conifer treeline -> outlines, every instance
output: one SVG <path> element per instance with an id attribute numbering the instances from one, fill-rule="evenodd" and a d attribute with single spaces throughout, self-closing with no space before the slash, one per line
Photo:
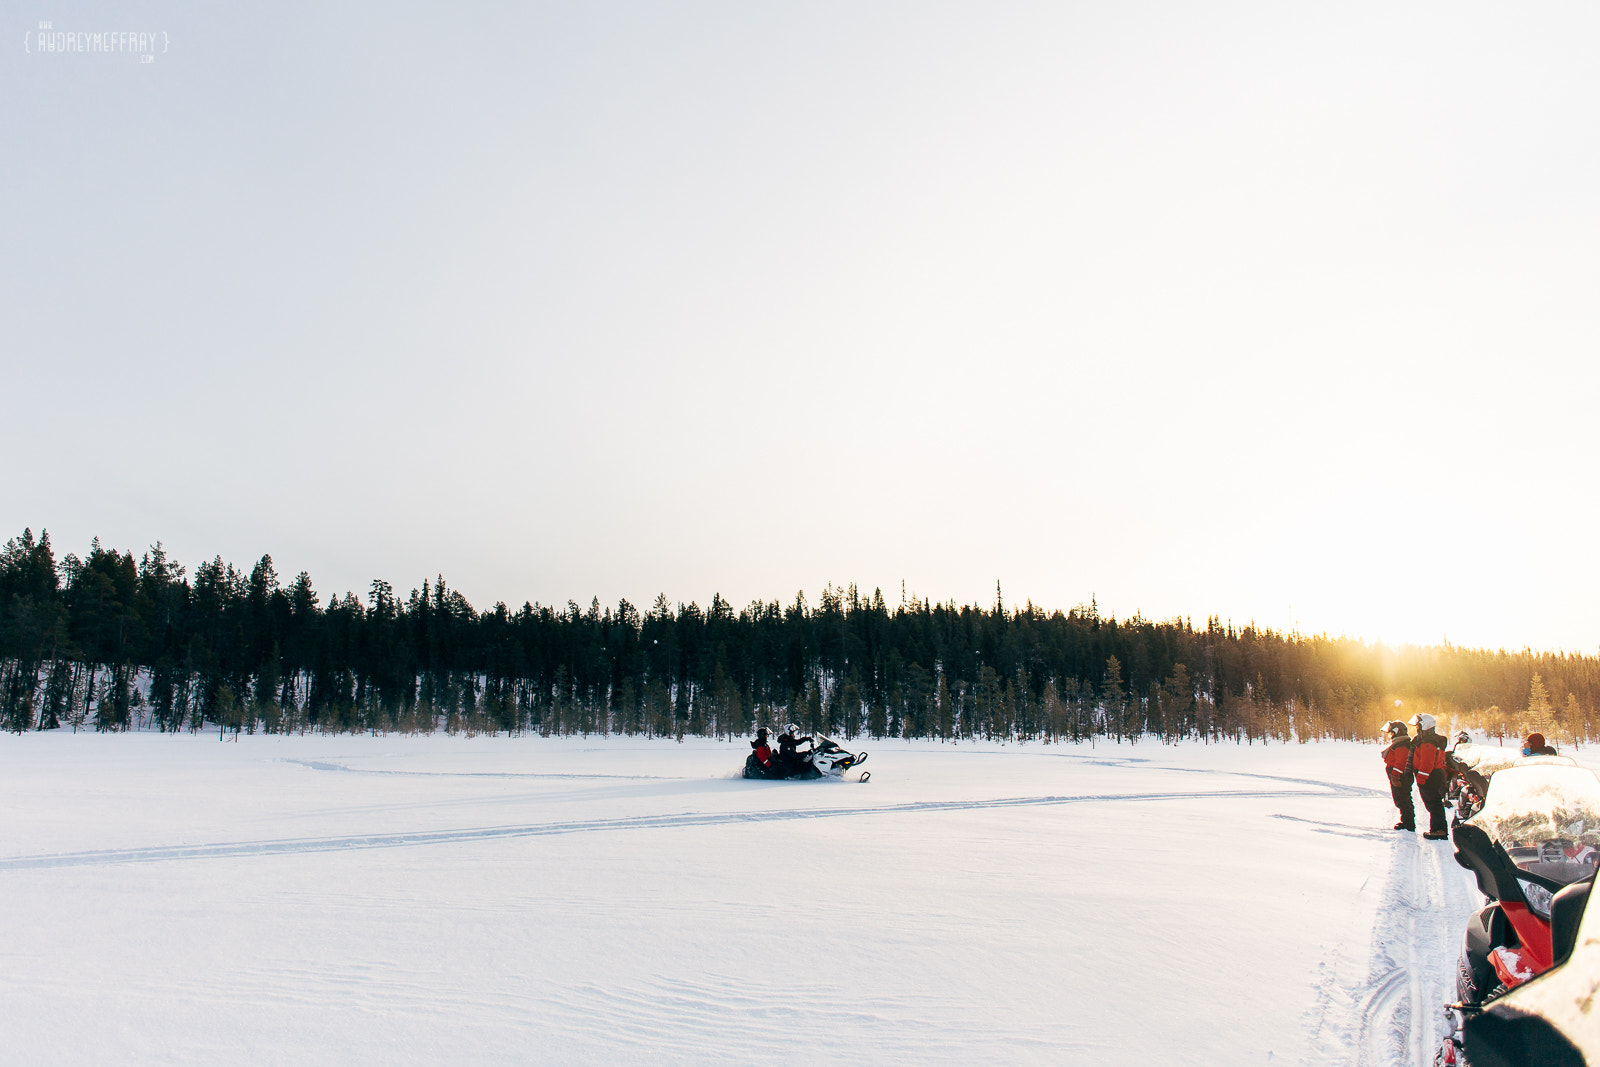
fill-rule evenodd
<path id="1" fill-rule="evenodd" d="M 891 608 L 881 595 L 828 587 L 817 602 L 755 602 L 737 611 L 719 595 L 706 607 L 670 604 L 663 593 L 646 611 L 628 603 L 476 609 L 440 578 L 401 599 L 385 581 L 374 581 L 365 602 L 351 593 L 322 603 L 305 572 L 284 584 L 266 555 L 247 574 L 217 558 L 188 574 L 157 545 L 138 557 L 94 544 L 86 557 L 56 560 L 48 536 L 25 531 L 0 551 L 0 726 L 13 731 L 62 728 L 267 731 L 436 730 L 739 735 L 757 721 L 793 720 L 813 732 L 876 736 L 1082 739 L 1089 736 L 1276 740 L 1371 737 L 1384 719 L 1417 711 L 1507 734 L 1540 727 L 1550 736 L 1585 741 L 1594 734 L 1600 660 L 1590 656 L 1482 651 L 1446 646 L 1396 648 L 1229 624 L 1102 617 L 1093 605 L 1048 613 L 1032 605 L 980 607 L 911 599 Z"/>

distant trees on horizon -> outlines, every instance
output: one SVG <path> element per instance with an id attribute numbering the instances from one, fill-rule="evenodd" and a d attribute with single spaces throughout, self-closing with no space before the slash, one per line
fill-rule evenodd
<path id="1" fill-rule="evenodd" d="M 800 592 L 792 602 L 672 604 L 663 593 L 644 611 L 630 603 L 476 609 L 440 577 L 401 598 L 386 581 L 374 580 L 366 598 L 332 595 L 325 606 L 304 571 L 284 583 L 265 555 L 246 574 L 218 557 L 188 573 L 157 544 L 139 556 L 101 547 L 57 561 L 47 533 L 25 531 L 0 550 L 0 728 L 14 732 L 56 729 L 270 732 L 429 731 L 737 736 L 757 722 L 795 721 L 809 731 L 839 736 L 1079 740 L 1094 737 L 1274 741 L 1373 737 L 1383 721 L 1426 710 L 1451 729 L 1469 725 L 1508 737 L 1537 728 L 1553 739 L 1584 742 L 1594 736 L 1600 660 L 1593 656 L 1466 649 L 1450 645 L 1394 647 L 1231 624 L 1102 616 L 1093 602 L 1063 611 L 1004 605 L 998 586 L 993 607 L 909 599 L 891 608 L 880 592 L 827 586 L 814 606 Z"/>

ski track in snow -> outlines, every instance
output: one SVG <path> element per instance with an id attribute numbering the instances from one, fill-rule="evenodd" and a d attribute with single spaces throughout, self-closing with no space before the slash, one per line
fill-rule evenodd
<path id="1" fill-rule="evenodd" d="M 1482 902 L 1471 876 L 1457 865 L 1449 841 L 1427 841 L 1414 832 L 1386 831 L 1376 836 L 1392 836 L 1391 846 L 1375 854 L 1375 865 L 1358 895 L 1366 900 L 1351 922 L 1352 930 L 1371 929 L 1366 955 L 1360 956 L 1358 935 L 1353 935 L 1349 950 L 1336 946 L 1322 963 L 1323 973 L 1311 1024 L 1311 1048 L 1303 1064 L 1346 1064 L 1352 1067 L 1430 1067 L 1445 1032 L 1444 1006 L 1455 999 L 1455 963 L 1467 918 Z"/>
<path id="2" fill-rule="evenodd" d="M 414 832 L 113 849 L 0 858 L 0 871 L 390 848 L 603 831 L 668 829 L 677 827 L 743 824 L 865 816 L 1052 806 L 1089 803 L 1189 801 L 1211 799 L 1276 799 L 1316 797 L 1364 797 L 1378 794 L 1377 790 L 1331 782 L 1235 772 L 1211 772 L 1235 777 L 1256 778 L 1299 787 L 1289 789 L 1119 793 L 916 802 L 876 806 L 784 809 L 723 813 L 686 813 L 566 822 Z M 482 775 L 471 772 L 464 776 L 595 778 L 635 777 L 608 775 Z M 293 761 L 317 770 L 348 771 L 343 765 L 311 761 Z"/>
<path id="3" fill-rule="evenodd" d="M 628 775 L 591 773 L 442 771 L 419 771 L 352 767 L 331 761 L 284 758 L 278 761 L 306 767 L 311 770 L 370 775 L 439 778 L 525 779 L 683 781 L 706 780 L 690 776 Z M 1233 770 L 1206 768 L 1160 766 L 1163 772 L 1259 779 L 1276 783 L 1300 785 L 1351 796 L 1388 796 L 1386 792 L 1368 787 L 1354 786 L 1320 780 Z M 1072 753 L 1062 753 L 1057 756 L 1090 766 L 1122 767 L 1158 766 L 1149 759 L 1141 757 L 1086 757 Z M 981 755 L 986 753 L 972 752 L 963 755 Z"/>
<path id="4" fill-rule="evenodd" d="M 447 772 L 353 768 L 341 764 L 314 760 L 284 759 L 279 761 L 319 771 L 329 771 L 381 776 L 436 778 L 453 778 L 533 780 L 578 780 L 689 781 L 696 780 L 685 776 L 628 775 L 583 773 L 509 772 Z"/>
<path id="5" fill-rule="evenodd" d="M 1390 832 L 1372 828 L 1353 826 L 1343 823 L 1336 823 L 1309 819 L 1279 813 L 1272 816 L 1277 819 L 1310 825 L 1315 832 L 1338 836 L 1372 840 L 1383 840 L 1391 836 Z"/>

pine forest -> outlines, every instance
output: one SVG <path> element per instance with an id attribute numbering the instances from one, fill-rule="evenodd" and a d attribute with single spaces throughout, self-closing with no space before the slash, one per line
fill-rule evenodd
<path id="1" fill-rule="evenodd" d="M 386 581 L 373 581 L 367 595 L 321 598 L 304 571 L 285 583 L 265 555 L 246 573 L 218 558 L 187 571 L 156 545 L 137 557 L 93 543 L 87 556 L 56 558 L 48 535 L 24 531 L 0 551 L 0 725 L 10 731 L 65 729 L 245 732 L 426 732 L 741 736 L 758 723 L 795 722 L 812 734 L 1071 741 L 1151 737 L 1249 743 L 1373 737 L 1385 720 L 1428 711 L 1451 729 L 1474 727 L 1505 738 L 1534 728 L 1567 743 L 1582 743 L 1595 736 L 1600 659 L 1586 655 L 1373 644 L 1220 621 L 1117 619 L 1088 604 L 1063 611 L 1005 604 L 998 586 L 993 606 L 957 605 L 828 586 L 812 604 L 802 592 L 789 602 L 674 604 L 662 593 L 644 610 L 630 603 L 506 606 L 480 611 L 438 577 L 401 598 Z"/>

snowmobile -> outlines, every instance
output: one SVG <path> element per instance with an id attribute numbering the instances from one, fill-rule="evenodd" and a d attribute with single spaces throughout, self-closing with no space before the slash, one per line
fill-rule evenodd
<path id="1" fill-rule="evenodd" d="M 1578 926 L 1600 865 L 1600 776 L 1562 757 L 1535 756 L 1495 772 L 1480 811 L 1454 828 L 1456 862 L 1473 873 L 1488 903 L 1470 918 L 1457 968 L 1457 1001 L 1445 1008 L 1451 1029 L 1435 1057 L 1436 1067 L 1465 1066 L 1463 1030 L 1468 1020 L 1510 991 L 1567 959 L 1576 944 Z"/>
<path id="2" fill-rule="evenodd" d="M 1464 731 L 1457 734 L 1451 747 L 1445 754 L 1446 768 L 1449 782 L 1445 803 L 1454 810 L 1452 827 L 1461 824 L 1474 816 L 1481 810 L 1486 792 L 1490 770 L 1479 771 L 1480 756 L 1469 735 Z"/>
<path id="3" fill-rule="evenodd" d="M 867 752 L 856 754 L 847 751 L 828 738 L 819 735 L 811 744 L 810 748 L 799 752 L 797 762 L 789 766 L 779 766 L 779 757 L 774 757 L 771 770 L 762 765 L 754 753 L 747 757 L 743 776 L 748 779 L 789 780 L 806 780 L 824 777 L 842 777 L 846 771 L 866 761 Z M 871 772 L 862 772 L 860 781 L 868 781 Z"/>
<path id="4" fill-rule="evenodd" d="M 1456 813 L 1451 828 L 1470 819 L 1481 810 L 1489 783 L 1496 772 L 1514 766 L 1521 766 L 1534 757 L 1522 756 L 1516 749 L 1473 742 L 1466 731 L 1456 734 L 1453 745 L 1445 754 L 1449 784 L 1445 800 L 1447 806 L 1453 806 Z M 1571 765 L 1571 760 L 1561 756 L 1557 762 Z"/>
<path id="5" fill-rule="evenodd" d="M 1600 982 L 1600 907 L 1592 893 L 1578 925 L 1577 944 L 1568 959 L 1490 1003 L 1467 1020 L 1464 1027 L 1465 1048 L 1474 1063 L 1485 1065 L 1537 1065 L 1544 1067 L 1591 1067 L 1600 1063 L 1600 1027 L 1594 1026 L 1593 1009 L 1595 988 Z"/>

